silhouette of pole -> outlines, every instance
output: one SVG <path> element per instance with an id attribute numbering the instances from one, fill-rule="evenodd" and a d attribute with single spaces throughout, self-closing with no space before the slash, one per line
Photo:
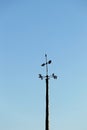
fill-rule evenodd
<path id="1" fill-rule="evenodd" d="M 48 82 L 49 84 L 48 79 L 49 81 L 48 74 L 48 66 L 47 59 L 47 55 L 45 53 L 46 61 L 46 117 L 45 122 L 46 120 L 45 125 L 45 130 L 49 130 L 49 85 Z M 51 61 L 50 62 L 51 64 Z"/>
<path id="2" fill-rule="evenodd" d="M 46 81 L 46 113 L 45 126 L 45 130 L 49 130 L 49 80 L 51 77 L 55 79 L 57 79 L 57 77 L 58 76 L 54 75 L 54 73 L 51 75 L 49 77 L 48 72 L 48 64 L 51 64 L 52 61 L 51 60 L 47 61 L 47 55 L 45 53 L 46 62 L 41 65 L 41 66 L 45 66 L 46 64 L 46 76 L 41 76 L 43 75 L 39 74 L 39 79 L 40 77 L 42 81 L 44 77 Z"/>
<path id="3" fill-rule="evenodd" d="M 48 76 L 47 74 L 46 81 L 46 117 L 45 130 L 49 130 L 49 89 L 48 80 Z"/>

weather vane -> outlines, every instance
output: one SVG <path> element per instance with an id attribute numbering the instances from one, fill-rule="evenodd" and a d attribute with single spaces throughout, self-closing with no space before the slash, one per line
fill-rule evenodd
<path id="1" fill-rule="evenodd" d="M 50 78 L 58 79 L 57 78 L 57 76 L 53 73 L 52 75 L 48 75 L 48 64 L 51 64 L 52 62 L 50 59 L 48 62 L 47 58 L 47 54 L 45 54 L 45 56 L 46 62 L 41 65 L 42 67 L 46 66 L 46 75 L 44 76 L 40 74 L 39 73 L 39 77 L 42 81 L 45 77 L 46 83 L 46 113 L 45 126 L 45 130 L 49 130 L 49 82 L 48 82 Z"/>

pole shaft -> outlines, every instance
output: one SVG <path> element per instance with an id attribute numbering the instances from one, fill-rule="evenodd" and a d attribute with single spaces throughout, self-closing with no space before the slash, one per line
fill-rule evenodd
<path id="1" fill-rule="evenodd" d="M 46 127 L 45 125 L 45 130 L 49 130 L 49 92 L 48 79 L 48 74 L 46 77 L 46 123 L 45 121 L 46 125 L 45 123 Z"/>

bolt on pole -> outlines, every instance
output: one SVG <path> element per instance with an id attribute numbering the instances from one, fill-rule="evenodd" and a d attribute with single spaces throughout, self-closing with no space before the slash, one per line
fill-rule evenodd
<path id="1" fill-rule="evenodd" d="M 43 76 L 40 74 L 39 73 L 39 77 L 42 81 L 44 77 L 46 81 L 46 113 L 45 126 L 45 130 L 49 130 L 49 79 L 52 78 L 57 79 L 57 77 L 53 72 L 53 74 L 49 76 L 48 73 L 48 64 L 51 64 L 52 61 L 50 59 L 48 62 L 47 58 L 47 54 L 45 54 L 45 56 L 46 62 L 41 65 L 42 67 L 45 66 L 46 66 L 46 74 L 47 75 Z"/>

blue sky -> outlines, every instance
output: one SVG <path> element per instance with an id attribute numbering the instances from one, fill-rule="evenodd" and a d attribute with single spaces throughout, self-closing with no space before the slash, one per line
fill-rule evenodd
<path id="1" fill-rule="evenodd" d="M 52 60 L 52 64 L 49 67 L 49 74 L 53 73 L 53 72 L 59 76 L 58 80 L 50 79 L 50 129 L 57 130 L 87 130 L 87 2 L 84 0 L 72 0 L 61 1 L 57 0 L 43 1 L 39 0 L 35 1 L 27 0 L 17 0 L 13 1 L 9 0 L 0 0 L 0 130 L 37 130 L 45 130 L 45 81 L 40 81 L 38 78 L 38 73 L 45 74 L 45 68 L 41 68 L 41 64 L 45 61 L 44 53 L 48 53 L 48 58 Z"/>

